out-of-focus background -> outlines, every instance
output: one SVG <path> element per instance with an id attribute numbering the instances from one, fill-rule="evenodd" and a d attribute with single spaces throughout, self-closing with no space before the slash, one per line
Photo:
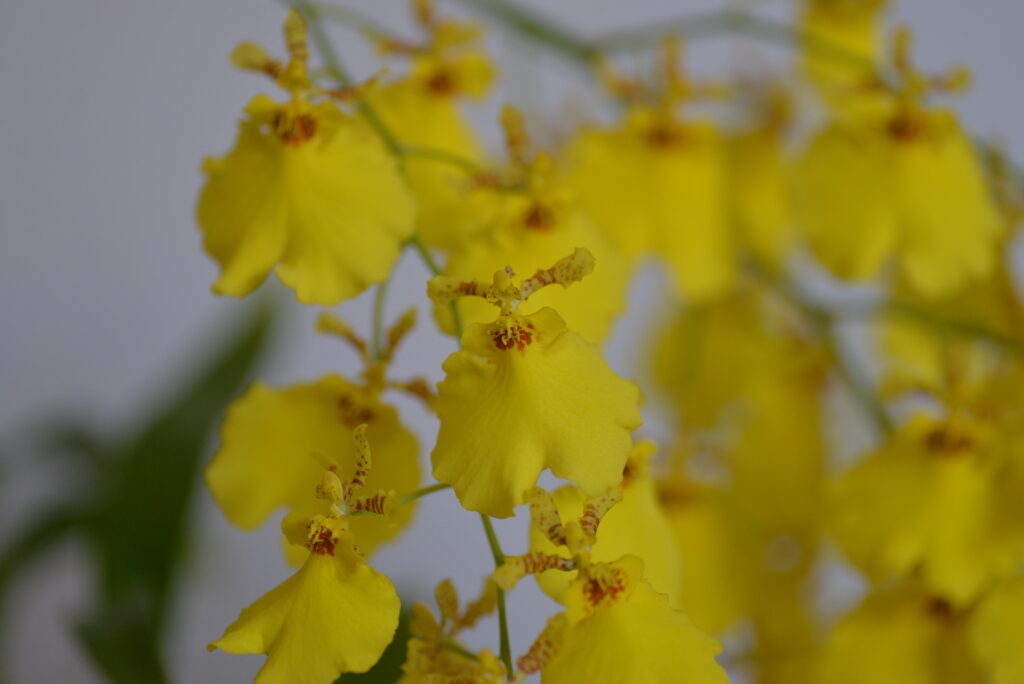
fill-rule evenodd
<path id="1" fill-rule="evenodd" d="M 0 541 L 6 542 L 41 515 L 50 501 L 88 494 L 89 479 L 68 477 L 66 465 L 48 455 L 41 438 L 56 424 L 84 424 L 103 434 L 131 433 L 240 324 L 253 303 L 218 298 L 209 292 L 216 268 L 202 251 L 193 217 L 201 158 L 228 150 L 241 107 L 267 84 L 228 66 L 227 55 L 238 41 L 251 38 L 279 53 L 283 6 L 269 0 L 48 0 L 0 5 L 0 376 Z M 205 648 L 246 605 L 286 576 L 275 522 L 252 535 L 230 528 L 201 489 L 190 518 L 183 579 L 171 611 L 166 657 L 173 682 L 248 681 L 263 657 L 208 654 Z M 1024 97 L 1018 87 L 1024 5 L 1016 0 L 894 0 L 893 17 L 914 27 L 919 63 L 936 70 L 960 62 L 972 68 L 975 86 L 955 104 L 969 130 L 984 136 L 999 134 L 1015 158 L 1024 157 Z M 45 556 L 18 579 L 8 592 L 0 663 L 13 682 L 101 681 L 75 637 L 75 624 L 92 611 L 89 548 L 74 541 Z M 416 523 L 373 561 L 407 597 L 427 597 L 437 581 L 450 574 L 465 595 L 473 594 L 492 563 L 476 516 L 460 510 L 450 492 L 424 499 Z M 587 106 L 593 88 L 554 57 L 494 30 L 491 42 L 506 76 L 495 102 L 514 101 L 538 119 Z M 260 294 L 286 304 L 262 377 L 275 385 L 318 377 L 327 371 L 357 372 L 357 360 L 335 341 L 312 333 L 316 309 L 300 307 L 273 281 Z M 563 0 L 558 3 L 522 0 L 585 35 L 724 6 L 710 0 Z M 660 274 L 642 275 L 632 292 L 633 312 L 621 322 L 606 351 L 614 368 L 630 377 L 646 331 L 659 312 Z M 784 63 L 793 56 L 784 49 L 719 38 L 693 46 L 688 63 L 698 74 L 721 75 L 749 69 L 752 60 Z M 439 377 L 441 360 L 454 348 L 423 314 L 419 331 L 399 356 L 397 374 Z M 527 582 L 515 593 L 511 616 L 516 651 L 523 651 L 555 606 Z M 426 271 L 407 253 L 391 290 L 391 314 L 414 302 L 427 315 L 423 290 Z M 378 67 L 366 43 L 346 30 L 331 30 L 353 73 L 367 77 Z M 389 27 L 411 29 L 407 0 L 348 0 Z M 436 427 L 417 404 L 399 400 L 403 415 L 421 436 L 424 468 Z M 141 507 L 170 485 L 160 472 L 148 472 L 132 494 Z M 523 519 L 497 524 L 505 548 L 514 552 L 525 547 Z M 339 307 L 346 319 L 360 326 L 370 321 L 367 295 Z M 792 14 L 792 2 L 758 2 L 758 10 L 783 19 Z M 475 121 L 495 139 L 494 105 L 475 111 Z M 493 620 L 473 634 L 470 643 L 496 645 Z M 145 516 L 120 526 L 123 534 L 146 538 Z M 657 420 L 644 429 L 657 435 Z"/>

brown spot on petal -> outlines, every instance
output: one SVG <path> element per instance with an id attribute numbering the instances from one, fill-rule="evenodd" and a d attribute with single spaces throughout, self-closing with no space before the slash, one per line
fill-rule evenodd
<path id="1" fill-rule="evenodd" d="M 343 394 L 337 399 L 338 416 L 340 421 L 349 428 L 354 428 L 362 424 L 370 424 L 376 415 L 373 409 L 359 401 L 354 397 L 347 394 Z"/>
<path id="2" fill-rule="evenodd" d="M 945 457 L 956 456 L 971 450 L 974 445 L 970 435 L 954 429 L 950 426 L 944 424 L 928 432 L 925 436 L 925 446 L 933 455 Z"/>
<path id="3" fill-rule="evenodd" d="M 449 96 L 458 92 L 458 82 L 455 76 L 449 68 L 441 68 L 434 72 L 426 82 L 427 90 L 434 95 L 445 96 Z"/>
<path id="4" fill-rule="evenodd" d="M 955 614 L 955 610 L 949 602 L 943 599 L 935 597 L 929 600 L 926 605 L 926 609 L 928 614 L 935 619 L 944 621 L 952 619 Z"/>
<path id="5" fill-rule="evenodd" d="M 887 131 L 891 137 L 901 142 L 909 142 L 921 137 L 927 130 L 926 122 L 922 116 L 907 112 L 903 112 L 890 119 L 887 126 Z"/>
<path id="6" fill-rule="evenodd" d="M 683 130 L 680 126 L 667 123 L 660 123 L 650 127 L 644 134 L 644 140 L 651 147 L 659 149 L 668 149 L 680 144 L 684 141 L 685 136 Z"/>
<path id="7" fill-rule="evenodd" d="M 275 116 L 272 123 L 274 132 L 280 140 L 286 144 L 297 146 L 309 140 L 317 133 L 317 121 L 312 115 L 307 113 L 293 116 L 284 111 L 279 111 Z"/>
<path id="8" fill-rule="evenodd" d="M 336 541 L 331 530 L 327 526 L 323 526 L 318 531 L 315 537 L 308 544 L 309 550 L 313 553 L 319 555 L 328 555 L 333 556 L 337 539 Z"/>
<path id="9" fill-rule="evenodd" d="M 544 232 L 551 230 L 554 226 L 556 221 L 555 213 L 551 207 L 539 201 L 535 201 L 530 206 L 525 213 L 523 217 L 523 225 L 529 229 Z"/>

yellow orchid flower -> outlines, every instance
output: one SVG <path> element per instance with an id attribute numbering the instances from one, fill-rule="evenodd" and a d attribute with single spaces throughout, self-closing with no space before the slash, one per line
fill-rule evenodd
<path id="1" fill-rule="evenodd" d="M 588 287 L 579 289 L 549 288 L 539 292 L 521 308 L 522 313 L 531 313 L 548 306 L 558 311 L 572 329 L 594 344 L 599 344 L 607 337 L 615 320 L 625 307 L 629 276 L 626 263 L 602 233 L 594 227 L 553 173 L 550 160 L 545 155 L 539 155 L 528 163 L 516 164 L 511 182 L 524 186 L 522 191 L 506 192 L 491 200 L 496 208 L 486 229 L 473 238 L 462 241 L 450 251 L 443 275 L 468 280 L 483 280 L 506 265 L 516 272 L 527 272 L 538 263 L 550 263 L 583 244 L 601 264 L 601 269 L 588 279 Z M 456 303 L 463 322 L 484 323 L 492 319 L 491 307 L 480 298 L 466 298 Z M 436 307 L 435 314 L 443 330 L 454 332 L 450 307 Z M 510 145 L 525 145 L 525 132 L 509 132 Z M 505 117 L 506 126 L 516 126 Z M 509 149 L 514 158 L 518 152 Z"/>
<path id="2" fill-rule="evenodd" d="M 798 243 L 799 234 L 793 222 L 789 194 L 791 164 L 783 150 L 783 142 L 790 116 L 791 103 L 787 94 L 776 88 L 764 93 L 757 93 L 756 115 L 760 121 L 748 129 L 732 133 L 725 138 L 726 170 L 730 187 L 743 189 L 728 193 L 727 206 L 731 223 L 734 227 L 737 241 L 764 264 L 777 269 L 781 268 Z"/>
<path id="3" fill-rule="evenodd" d="M 726 291 L 735 278 L 734 244 L 729 227 L 726 202 L 726 147 L 718 129 L 710 123 L 680 119 L 675 110 L 680 102 L 697 94 L 697 88 L 683 80 L 676 67 L 676 50 L 671 45 L 666 52 L 666 83 L 661 90 L 646 99 L 634 98 L 626 109 L 621 124 L 613 128 L 586 128 L 568 144 L 565 154 L 565 177 L 568 187 L 577 192 L 584 211 L 632 263 L 640 256 L 656 255 L 667 263 L 677 293 L 696 299 L 708 299 Z"/>
<path id="4" fill-rule="evenodd" d="M 394 587 L 386 577 L 368 566 L 356 548 L 348 524 L 348 513 L 367 509 L 364 503 L 377 497 L 357 498 L 356 492 L 365 486 L 370 467 L 366 425 L 355 429 L 356 450 L 360 453 L 359 464 L 351 478 L 343 485 L 334 471 L 328 470 L 316 493 L 334 509 L 327 515 L 315 515 L 300 531 L 290 530 L 292 541 L 301 541 L 309 554 L 300 569 L 287 580 L 242 611 L 238 619 L 227 628 L 223 636 L 209 645 L 209 650 L 219 649 L 232 653 L 264 653 L 268 658 L 254 680 L 259 684 L 277 684 L 332 681 L 345 672 L 364 672 L 375 664 L 391 640 L 398 625 L 400 602 Z"/>
<path id="5" fill-rule="evenodd" d="M 644 578 L 644 561 L 628 554 L 612 562 L 593 561 L 591 553 L 602 519 L 623 498 L 621 486 L 586 501 L 581 516 L 564 523 L 550 495 L 536 488 L 530 491 L 532 525 L 540 529 L 554 546 L 567 548 L 569 557 L 536 552 L 509 559 L 491 575 L 500 588 L 511 589 L 523 576 L 552 569 L 578 572 L 564 593 L 565 611 L 552 618 L 527 653 L 516 661 L 521 676 L 541 672 L 543 683 L 560 684 L 581 681 L 614 684 L 689 682 L 696 684 L 718 684 L 727 682 L 726 674 L 713 657 L 721 650 L 717 642 L 693 626 L 686 615 L 670 607 L 667 597 L 654 591 Z"/>
<path id="6" fill-rule="evenodd" d="M 967 641 L 965 615 L 941 600 L 931 597 L 914 587 L 899 586 L 872 594 L 834 627 L 828 637 L 821 658 L 820 683 L 825 684 L 943 684 L 954 682 L 958 684 L 980 684 L 989 681 L 980 670 Z"/>
<path id="7" fill-rule="evenodd" d="M 490 230 L 453 248 L 443 272 L 447 276 L 473 280 L 483 279 L 506 264 L 516 272 L 528 272 L 531 265 L 538 263 L 550 263 L 579 245 L 587 245 L 602 265 L 587 288 L 572 291 L 554 288 L 538 293 L 523 309 L 523 313 L 533 313 L 547 306 L 559 312 L 570 327 L 590 343 L 600 344 L 609 337 L 614 323 L 625 308 L 628 285 L 628 273 L 623 262 L 601 234 L 597 233 L 582 215 L 574 213 L 559 219 L 548 231 L 531 227 L 527 220 L 536 207 L 525 197 L 505 198 L 501 219 Z M 456 303 L 463 322 L 484 323 L 491 319 L 491 308 L 479 299 L 466 299 Z M 450 307 L 436 307 L 435 314 L 442 329 L 454 333 Z"/>
<path id="8" fill-rule="evenodd" d="M 437 621 L 424 604 L 413 605 L 410 628 L 412 635 L 407 644 L 407 655 L 400 684 L 432 684 L 464 682 L 468 684 L 503 684 L 508 681 L 502 664 L 492 652 L 486 649 L 473 653 L 458 644 L 457 639 L 462 630 L 472 628 L 480 618 L 494 611 L 497 597 L 495 584 L 488 581 L 481 596 L 460 610 L 457 592 L 451 580 L 444 580 L 435 589 L 435 599 L 440 610 L 441 620 Z"/>
<path id="9" fill-rule="evenodd" d="M 462 337 L 462 349 L 444 361 L 445 378 L 438 386 L 436 409 L 441 423 L 437 443 L 431 455 L 436 480 L 452 485 L 463 507 L 497 517 L 509 517 L 545 467 L 575 483 L 586 492 L 599 492 L 619 482 L 631 445 L 630 431 L 640 425 L 637 387 L 614 374 L 596 350 L 570 329 L 555 311 L 547 307 L 527 316 L 516 312 L 516 305 L 547 285 L 569 286 L 593 270 L 594 258 L 584 248 L 517 284 L 506 270 L 497 272 L 492 286 L 440 276 L 430 280 L 429 293 L 436 303 L 445 303 L 459 296 L 480 296 L 502 307 L 498 319 L 489 324 L 471 324 Z"/>
<path id="10" fill-rule="evenodd" d="M 623 475 L 623 499 L 602 518 L 600 540 L 595 543 L 592 550 L 593 560 L 609 562 L 626 555 L 634 555 L 644 560 L 646 581 L 657 591 L 667 595 L 671 605 L 678 606 L 678 595 L 681 585 L 681 557 L 671 528 L 658 500 L 648 469 L 655 447 L 651 442 L 641 442 L 634 446 Z M 547 514 L 574 520 L 583 514 L 587 497 L 577 488 L 567 485 L 554 491 L 553 504 L 544 499 L 543 504 L 557 506 Z M 551 570 L 536 575 L 537 584 L 550 596 L 560 602 L 564 602 L 565 594 L 577 573 Z M 568 556 L 568 551 L 554 545 L 538 524 L 530 527 L 530 551 Z M 543 503 L 535 499 L 530 499 L 531 510 Z"/>
<path id="11" fill-rule="evenodd" d="M 319 507 L 309 487 L 327 467 L 334 467 L 344 475 L 353 472 L 359 454 L 347 436 L 355 426 L 366 423 L 369 437 L 377 447 L 377 463 L 367 484 L 373 488 L 405 494 L 419 487 L 421 477 L 417 439 L 400 420 L 394 408 L 378 399 L 384 388 L 384 368 L 393 350 L 411 324 L 404 318 L 389 333 L 392 344 L 379 365 L 368 367 L 365 384 L 355 384 L 334 373 L 317 381 L 276 389 L 257 381 L 230 407 L 221 429 L 221 443 L 204 475 L 216 503 L 232 523 L 244 529 L 254 529 L 282 507 L 304 522 Z M 404 506 L 389 519 L 376 516 L 355 517 L 348 523 L 365 553 L 371 553 L 380 544 L 396 536 L 411 519 L 415 506 Z M 322 317 L 320 328 L 342 336 L 366 354 L 365 343 L 335 317 Z M 288 545 L 286 550 L 291 561 L 301 563 L 304 553 L 302 545 Z"/>
<path id="12" fill-rule="evenodd" d="M 922 76 L 909 66 L 907 33 L 897 37 L 897 61 L 902 83 L 878 111 L 836 119 L 815 135 L 795 171 L 794 213 L 816 256 L 839 277 L 856 280 L 873 279 L 892 260 L 906 283 L 926 297 L 941 297 L 990 275 L 996 265 L 996 256 L 1004 226 L 971 143 L 951 111 L 925 109 L 920 102 L 925 87 Z M 959 89 L 963 79 L 955 74 L 940 83 L 949 90 Z"/>
<path id="13" fill-rule="evenodd" d="M 1015 444 L 1004 443 L 991 424 L 958 415 L 940 421 L 917 415 L 880 448 L 835 481 L 831 531 L 851 562 L 878 580 L 919 575 L 927 591 L 957 607 L 971 603 L 996 580 L 1016 571 L 1024 554 L 1024 515 L 1019 504 L 1024 496 L 1024 469 L 1012 454 Z"/>
<path id="14" fill-rule="evenodd" d="M 312 102 L 309 96 L 319 96 L 306 77 L 305 24 L 294 9 L 285 24 L 292 57 L 288 65 L 263 68 L 291 91 L 292 100 L 281 104 L 262 94 L 249 102 L 233 149 L 222 159 L 207 159 L 203 165 L 207 178 L 195 209 L 205 248 L 222 269 L 213 291 L 230 296 L 243 296 L 255 289 L 275 266 L 278 275 L 303 303 L 334 305 L 387 278 L 403 244 L 414 230 L 414 203 L 393 159 L 366 122 L 342 112 L 333 101 Z M 251 69 L 261 62 L 248 49 L 235 54 L 236 62 Z"/>

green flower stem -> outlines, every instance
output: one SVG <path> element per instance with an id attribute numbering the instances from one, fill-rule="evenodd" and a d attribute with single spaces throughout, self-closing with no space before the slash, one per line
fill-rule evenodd
<path id="1" fill-rule="evenodd" d="M 505 591 L 497 587 L 497 604 L 499 623 L 500 657 L 506 669 L 506 677 L 510 679 L 514 672 L 512 664 L 508 624 L 506 610 Z M 496 568 L 503 566 L 505 562 L 505 557 L 489 516 L 480 512 L 480 518 L 484 528 Z"/>
<path id="2" fill-rule="evenodd" d="M 424 487 L 416 490 L 400 498 L 398 503 L 401 505 L 406 505 L 432 493 L 452 488 L 451 485 L 440 483 L 436 483 L 436 484 Z"/>
<path id="3" fill-rule="evenodd" d="M 668 36 L 677 36 L 690 41 L 727 35 L 743 35 L 753 39 L 781 44 L 789 47 L 798 46 L 853 68 L 874 72 L 878 69 L 871 59 L 841 46 L 798 29 L 787 24 L 756 16 L 745 11 L 730 9 L 691 14 L 650 25 L 614 31 L 592 39 L 577 36 L 540 13 L 526 9 L 508 0 L 458 0 L 461 4 L 477 9 L 503 24 L 510 29 L 576 61 L 589 63 L 597 56 L 651 48 Z"/>
<path id="4" fill-rule="evenodd" d="M 426 246 L 422 241 L 418 235 L 410 239 L 409 244 L 414 248 L 432 275 L 436 276 L 441 274 L 441 270 Z M 451 301 L 451 313 L 453 321 L 453 327 L 457 340 L 461 341 L 463 330 L 463 325 L 460 314 L 455 301 Z"/>
<path id="5" fill-rule="evenodd" d="M 804 314 L 815 330 L 825 351 L 840 377 L 880 435 L 887 435 L 893 431 L 894 424 L 883 403 L 859 370 L 854 368 L 844 350 L 836 329 L 840 318 L 834 311 L 819 304 L 806 294 L 794 283 L 773 272 L 754 260 L 748 263 L 751 274 Z"/>
<path id="6" fill-rule="evenodd" d="M 892 317 L 912 320 L 936 331 L 958 337 L 986 342 L 999 347 L 1009 353 L 1019 357 L 1024 357 L 1024 339 L 1013 335 L 1000 332 L 972 322 L 946 318 L 924 308 L 900 301 L 883 301 L 857 311 L 844 312 L 849 318 L 862 317 Z"/>
<path id="7" fill-rule="evenodd" d="M 870 59 L 861 54 L 784 23 L 757 16 L 745 11 L 725 9 L 697 14 L 690 14 L 673 20 L 663 21 L 652 25 L 616 31 L 597 38 L 593 43 L 594 49 L 605 54 L 649 48 L 668 36 L 677 36 L 690 41 L 729 35 L 739 35 L 788 47 L 801 47 L 822 57 L 855 69 L 871 72 L 878 71 L 877 65 Z"/>
<path id="8" fill-rule="evenodd" d="M 383 323 L 386 298 L 391 276 L 389 272 L 389 277 L 377 284 L 374 296 L 372 315 L 371 354 L 375 361 L 379 361 L 383 356 L 384 352 L 383 329 Z"/>
<path id="9" fill-rule="evenodd" d="M 325 20 L 337 23 L 370 37 L 375 40 L 406 44 L 410 44 L 413 42 L 395 35 L 390 29 L 379 23 L 375 19 L 364 13 L 348 7 L 332 3 L 318 2 L 308 3 L 319 17 Z"/>
<path id="10" fill-rule="evenodd" d="M 306 23 L 310 35 L 326 66 L 328 72 L 342 87 L 351 87 L 355 84 L 336 52 L 321 22 L 319 13 L 311 3 L 300 0 L 293 0 L 292 4 L 302 15 Z M 373 107 L 364 100 L 360 100 L 358 106 L 360 112 L 373 128 L 387 148 L 397 157 L 401 158 L 401 148 L 397 140 Z"/>
<path id="11" fill-rule="evenodd" d="M 499 21 L 512 30 L 586 66 L 597 54 L 593 46 L 588 42 L 543 15 L 506 0 L 457 0 L 463 5 L 477 10 Z"/>
<path id="12" fill-rule="evenodd" d="M 872 421 L 877 431 L 883 436 L 893 433 L 894 427 L 892 419 L 882 402 L 872 389 L 861 373 L 856 372 L 844 351 L 836 329 L 836 321 L 833 317 L 815 318 L 812 314 L 812 318 L 818 327 L 824 348 L 840 376 L 864 411 Z"/>
<path id="13" fill-rule="evenodd" d="M 474 662 L 479 662 L 479 659 L 477 655 L 469 651 L 456 642 L 447 639 L 441 642 L 442 648 L 446 649 Z"/>
<path id="14" fill-rule="evenodd" d="M 481 169 L 477 164 L 470 160 L 444 150 L 419 146 L 405 145 L 400 145 L 400 153 L 405 157 L 411 157 L 425 159 L 447 164 L 458 168 L 470 175 L 474 175 L 480 173 Z"/>

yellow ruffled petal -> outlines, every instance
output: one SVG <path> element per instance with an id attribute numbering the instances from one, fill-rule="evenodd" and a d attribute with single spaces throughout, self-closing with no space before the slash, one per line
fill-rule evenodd
<path id="1" fill-rule="evenodd" d="M 874 278 L 889 258 L 894 256 L 903 277 L 917 292 L 930 297 L 946 296 L 964 285 L 984 279 L 994 270 L 1002 223 L 986 185 L 973 149 L 951 113 L 923 112 L 910 123 L 889 112 L 880 119 L 875 115 L 832 124 L 815 137 L 796 171 L 794 209 L 800 226 L 819 259 L 840 277 L 854 279 Z"/>
<path id="2" fill-rule="evenodd" d="M 686 615 L 670 608 L 665 596 L 654 592 L 648 584 L 634 575 L 621 595 L 598 606 L 589 614 L 575 621 L 570 617 L 558 639 L 559 645 L 553 659 L 541 670 L 544 684 L 575 684 L 579 682 L 617 684 L 725 684 L 729 679 L 714 658 L 721 648 L 716 641 L 694 627 Z M 625 566 L 634 572 L 639 562 Z M 581 578 L 576 585 L 585 583 Z"/>
<path id="3" fill-rule="evenodd" d="M 1024 684 L 1024 650 L 1020 647 L 1024 636 L 1024 578 L 1015 578 L 991 592 L 979 605 L 970 621 L 970 640 L 978 659 L 990 674 L 992 684 Z"/>
<path id="4" fill-rule="evenodd" d="M 996 261 L 995 244 L 1004 227 L 984 179 L 972 145 L 951 113 L 940 112 L 929 116 L 929 133 L 924 139 L 900 145 L 895 160 L 898 165 L 898 199 L 901 216 L 900 264 L 903 275 L 911 286 L 925 296 L 938 296 L 950 293 L 967 283 L 979 281 L 991 273 Z"/>
<path id="5" fill-rule="evenodd" d="M 654 484 L 644 472 L 639 479 L 628 478 L 624 484 L 624 495 L 622 500 L 608 511 L 601 520 L 597 541 L 591 549 L 591 558 L 598 562 L 609 562 L 627 555 L 637 556 L 644 561 L 646 579 L 656 591 L 667 595 L 672 606 L 678 605 L 678 594 L 681 583 L 680 553 L 671 529 L 654 491 Z M 553 493 L 561 520 L 576 520 L 582 515 L 587 497 L 577 487 L 565 486 Z M 567 589 L 576 576 L 576 572 L 549 570 L 535 576 L 540 587 L 555 600 L 562 602 Z M 535 526 L 530 527 L 530 550 L 570 557 L 568 550 L 563 546 L 558 548 Z M 641 444 L 634 448 L 634 455 L 640 450 L 648 451 L 649 444 Z"/>
<path id="6" fill-rule="evenodd" d="M 510 324 L 518 329 L 515 339 L 499 336 L 497 327 L 506 323 L 470 325 L 462 340 L 463 350 L 453 354 L 444 362 L 445 378 L 438 386 L 436 409 L 441 422 L 437 444 L 432 454 L 434 478 L 452 485 L 463 507 L 498 517 L 509 517 L 544 468 L 579 485 L 587 494 L 594 495 L 617 485 L 631 447 L 630 432 L 641 424 L 636 386 L 618 377 L 609 368 L 596 349 L 568 329 L 555 311 L 545 308 L 529 316 L 514 315 Z"/>
<path id="7" fill-rule="evenodd" d="M 623 128 L 609 131 L 598 130 L 584 131 L 567 150 L 567 181 L 579 194 L 581 205 L 594 222 L 629 259 L 651 252 L 666 260 L 679 293 L 699 299 L 720 295 L 731 285 L 735 276 L 733 245 L 727 221 L 725 198 L 725 154 L 718 132 L 708 125 L 696 124 L 683 126 L 659 120 L 653 113 L 639 108 L 630 113 Z"/>
<path id="8" fill-rule="evenodd" d="M 602 342 L 608 335 L 615 320 L 625 307 L 628 284 L 627 266 L 604 237 L 577 211 L 571 209 L 553 212 L 550 222 L 540 227 L 530 225 L 530 220 L 539 210 L 531 197 L 506 198 L 501 218 L 485 235 L 464 242 L 452 250 L 443 274 L 467 280 L 489 281 L 493 273 L 509 266 L 518 276 L 527 277 L 533 274 L 538 264 L 551 263 L 583 246 L 593 253 L 598 265 L 583 288 L 548 287 L 536 293 L 518 309 L 523 313 L 532 313 L 548 306 L 559 312 L 570 328 L 594 344 Z M 485 323 L 494 319 L 493 306 L 478 298 L 462 298 L 457 303 L 463 323 Z M 450 306 L 435 307 L 435 314 L 443 328 L 452 333 Z"/>
<path id="9" fill-rule="evenodd" d="M 797 361 L 791 360 L 783 371 L 751 383 L 745 392 L 745 410 L 749 413 L 729 458 L 733 492 L 754 529 L 766 535 L 787 535 L 792 542 L 803 543 L 819 529 L 822 506 L 824 502 L 826 449 L 824 431 L 825 420 L 822 412 L 826 375 L 812 372 L 801 373 Z M 793 354 L 804 350 L 793 348 Z"/>
<path id="10" fill-rule="evenodd" d="M 736 517 L 723 493 L 712 488 L 689 483 L 666 483 L 659 494 L 681 555 L 682 572 L 679 593 L 681 607 L 700 628 L 714 634 L 722 633 L 740 618 L 749 614 L 753 599 L 750 593 L 754 576 L 748 557 L 740 545 Z"/>
<path id="11" fill-rule="evenodd" d="M 241 612 L 240 616 L 209 649 L 219 648 L 229 653 L 266 653 L 268 658 L 254 680 L 259 684 L 286 684 L 331 682 L 344 672 L 364 672 L 375 664 L 391 640 L 398 625 L 400 602 L 394 587 L 386 577 L 366 565 L 352 549 L 350 534 L 341 531 L 333 544 L 313 552 L 294 575 Z"/>
<path id="12" fill-rule="evenodd" d="M 279 391 L 257 382 L 230 407 L 221 432 L 221 445 L 206 471 L 206 482 L 219 507 L 232 523 L 247 529 L 255 528 L 277 509 L 284 507 L 307 518 L 319 505 L 313 494 L 327 467 L 336 464 L 343 479 L 351 476 L 355 466 L 355 449 L 351 437 L 354 426 L 368 424 L 367 437 L 373 445 L 373 465 L 365 487 L 370 492 L 393 489 L 400 494 L 414 490 L 420 483 L 417 440 L 400 422 L 395 409 L 367 396 L 366 391 L 333 374 L 316 383 L 295 385 Z M 395 536 L 412 517 L 413 506 L 400 506 L 391 520 L 375 515 L 353 517 L 349 524 L 364 552 L 370 552 L 380 543 Z M 292 560 L 300 560 L 305 553 L 299 546 Z"/>
<path id="13" fill-rule="evenodd" d="M 905 577 L 917 572 L 930 592 L 959 607 L 970 602 L 993 581 L 1014 571 L 1024 553 L 1024 513 L 1018 503 L 1024 496 L 1024 475 L 1021 468 L 1009 465 L 986 447 L 984 434 L 977 429 L 946 435 L 941 425 L 919 418 L 895 435 L 889 443 L 844 474 L 836 483 L 833 498 L 832 533 L 851 561 L 876 578 Z"/>
<path id="14" fill-rule="evenodd" d="M 756 130 L 730 137 L 727 142 L 729 178 L 730 185 L 743 191 L 729 193 L 730 211 L 739 237 L 745 247 L 761 260 L 775 267 L 781 266 L 796 244 L 798 236 L 791 215 L 787 182 L 790 171 L 782 155 L 780 136 L 775 130 L 769 128 Z"/>
<path id="15" fill-rule="evenodd" d="M 213 288 L 219 293 L 242 297 L 260 284 L 275 263 L 280 278 L 302 302 L 333 305 L 386 278 L 404 240 L 413 233 L 414 200 L 399 175 L 396 164 L 375 135 L 362 121 L 345 115 L 331 102 L 302 107 L 293 103 L 277 105 L 263 95 L 251 101 L 234 147 L 225 158 L 204 165 L 208 177 L 197 204 L 197 217 L 206 248 L 222 267 L 222 275 Z"/>
<path id="16" fill-rule="evenodd" d="M 822 655 L 821 682 L 825 684 L 919 684 L 981 684 L 986 681 L 969 652 L 964 635 L 962 618 L 950 612 L 948 606 L 910 590 L 899 589 L 869 596 L 862 604 L 838 623 L 829 636 Z"/>
<path id="17" fill-rule="evenodd" d="M 863 281 L 876 276 L 898 243 L 900 228 L 895 211 L 897 181 L 885 140 L 871 130 L 834 125 L 817 134 L 794 171 L 794 213 L 799 226 L 818 259 L 839 277 Z"/>

